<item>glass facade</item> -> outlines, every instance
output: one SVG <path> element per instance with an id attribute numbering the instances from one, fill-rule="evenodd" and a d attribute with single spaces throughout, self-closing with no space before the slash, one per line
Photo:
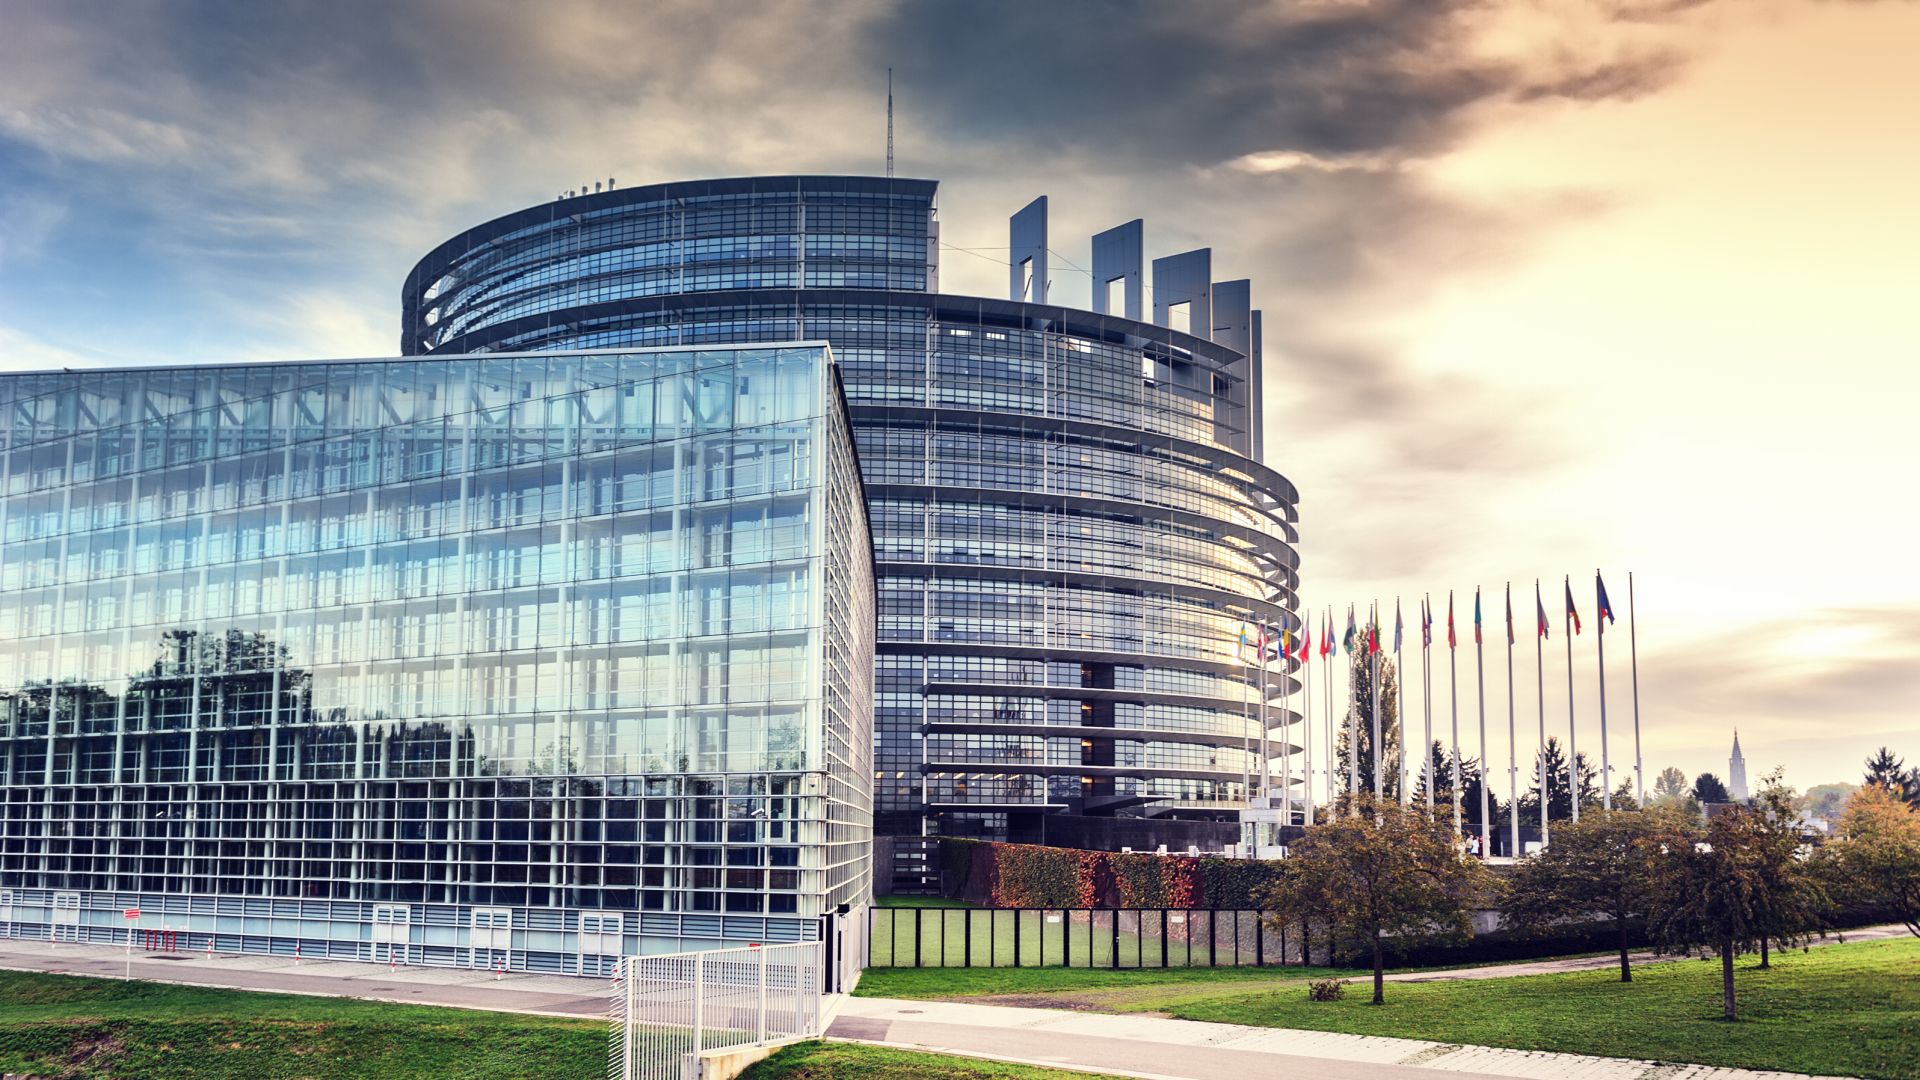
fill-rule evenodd
<path id="1" fill-rule="evenodd" d="M 55 940 L 124 941 L 124 907 L 205 947 L 563 972 L 604 973 L 616 954 L 816 937 L 821 915 L 869 896 L 875 603 L 864 498 L 837 369 L 817 344 L 0 375 L 5 451 L 0 531 L 0 931 Z"/>
<path id="2" fill-rule="evenodd" d="M 1296 491 L 1285 478 L 1252 456 L 1244 356 L 1222 344 L 1148 323 L 1050 305 L 938 294 L 936 183 L 863 177 L 778 177 L 662 185 L 581 196 L 527 209 L 458 235 L 420 261 L 403 288 L 403 351 L 420 354 L 817 339 L 830 341 L 842 369 L 872 517 L 879 602 L 876 793 L 880 831 L 1033 838 L 1042 812 L 1167 815 L 1231 820 L 1261 773 L 1260 686 L 1237 645 L 1243 624 L 1297 625 Z M 1277 670 L 1266 689 L 1277 784 L 1291 753 Z"/>

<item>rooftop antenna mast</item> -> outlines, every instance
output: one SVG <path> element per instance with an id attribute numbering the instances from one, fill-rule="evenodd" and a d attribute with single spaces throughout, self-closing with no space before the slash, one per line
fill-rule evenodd
<path id="1" fill-rule="evenodd" d="M 886 176 L 890 177 L 894 176 L 894 136 L 893 113 L 892 71 L 890 67 L 887 73 L 887 137 L 886 160 Z"/>

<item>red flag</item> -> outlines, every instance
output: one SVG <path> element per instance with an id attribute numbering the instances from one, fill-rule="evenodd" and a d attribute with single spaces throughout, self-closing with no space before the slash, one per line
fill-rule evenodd
<path id="1" fill-rule="evenodd" d="M 1457 638 L 1455 625 L 1453 595 L 1450 590 L 1447 623 L 1447 639 L 1449 648 L 1457 648 Z"/>

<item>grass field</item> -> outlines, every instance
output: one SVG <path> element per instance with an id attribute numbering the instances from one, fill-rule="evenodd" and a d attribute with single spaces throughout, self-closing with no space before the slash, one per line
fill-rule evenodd
<path id="1" fill-rule="evenodd" d="M 1720 1018 L 1719 962 L 1691 960 L 1644 966 L 1629 985 L 1617 982 L 1617 973 L 1598 971 L 1474 981 L 1388 984 L 1384 1007 L 1369 1006 L 1366 988 L 1355 985 L 1340 1003 L 1312 1003 L 1298 985 L 1272 990 L 1192 995 L 1171 987 L 1164 994 L 1137 996 L 1130 1004 L 1186 1019 L 1385 1035 L 1519 1048 L 1896 1080 L 1920 1080 L 1920 942 L 1910 938 L 1819 947 L 1805 953 L 1776 953 L 1772 970 L 1757 970 L 1757 957 L 1739 960 L 1735 977 L 1741 1020 L 1730 1024 Z"/>
<path id="2" fill-rule="evenodd" d="M 1099 1075 L 868 1046 L 811 1042 L 787 1047 L 746 1071 L 741 1080 L 977 1080 L 1099 1080 Z"/>
<path id="3" fill-rule="evenodd" d="M 1287 967 L 1243 968 L 1172 968 L 1136 970 L 1035 968 L 946 969 L 870 968 L 863 975 L 855 996 L 932 1000 L 987 996 L 1036 996 L 1029 1004 L 1046 1005 L 1048 997 L 1061 1007 L 1090 1008 L 1106 1011 L 1159 1011 L 1172 1001 L 1227 992 L 1242 993 L 1295 986 L 1310 978 L 1360 974 L 1351 970 Z"/>
<path id="4" fill-rule="evenodd" d="M 555 1019 L 468 1010 L 0 971 L 0 1072 L 75 1078 L 228 1078 L 295 1077 L 319 1080 L 402 1080 L 406 1078 L 598 1078 L 606 1072 L 608 1026 L 604 1021 Z"/>

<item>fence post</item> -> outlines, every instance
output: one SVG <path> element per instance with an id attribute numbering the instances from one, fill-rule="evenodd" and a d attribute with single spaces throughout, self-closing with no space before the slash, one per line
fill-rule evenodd
<path id="1" fill-rule="evenodd" d="M 638 964 L 629 964 L 626 972 L 625 987 L 627 999 L 625 1013 L 625 1030 L 623 1035 L 624 1058 L 622 1076 L 623 1080 L 633 1080 L 634 1051 L 633 1040 L 635 1025 L 634 1011 L 637 1005 L 637 993 L 634 983 Z"/>
<path id="2" fill-rule="evenodd" d="M 1169 947 L 1168 943 L 1169 923 L 1169 909 L 1162 908 L 1161 945 L 1161 968 L 1166 969 L 1169 965 Z"/>
<path id="3" fill-rule="evenodd" d="M 1061 924 L 1063 928 L 1062 939 L 1062 967 L 1071 968 L 1070 955 L 1071 919 L 1070 909 L 1063 909 Z M 1042 962 L 1044 966 L 1044 928 L 1042 934 Z"/>
<path id="4" fill-rule="evenodd" d="M 1217 909 L 1209 908 L 1209 946 L 1208 951 L 1209 967 L 1217 967 Z"/>
<path id="5" fill-rule="evenodd" d="M 811 999 L 811 1016 L 806 1035 L 817 1037 L 822 1034 L 821 1011 L 824 996 L 825 978 L 824 961 L 826 945 L 822 940 L 818 952 L 819 956 L 818 965 L 821 980 L 814 993 L 808 995 Z"/>
<path id="6" fill-rule="evenodd" d="M 1016 907 L 1012 911 L 1013 921 L 1013 945 L 1014 967 L 1018 968 L 1021 964 L 1021 943 L 1020 938 L 1021 916 L 1021 909 Z"/>
<path id="7" fill-rule="evenodd" d="M 1119 930 L 1120 912 L 1118 908 L 1112 911 L 1110 968 L 1116 969 L 1120 968 L 1119 940 L 1120 936 Z"/>
<path id="8" fill-rule="evenodd" d="M 914 967 L 918 968 L 922 966 L 922 940 L 925 908 L 916 909 L 914 940 Z"/>
<path id="9" fill-rule="evenodd" d="M 1256 910 L 1255 914 L 1256 944 L 1256 966 L 1264 966 L 1264 924 Z M 1282 958 L 1284 959 L 1285 942 L 1283 929 L 1281 941 Z M 1236 949 L 1236 963 L 1238 958 Z"/>
<path id="10" fill-rule="evenodd" d="M 766 1023 L 767 1011 L 766 1000 L 767 978 L 767 968 L 766 949 L 760 948 L 756 950 L 758 954 L 757 989 L 757 1044 L 764 1044 L 767 1038 Z"/>
<path id="11" fill-rule="evenodd" d="M 962 909 L 963 921 L 963 962 L 961 966 L 971 968 L 971 962 L 972 910 Z M 943 967 L 944 963 L 944 949 L 943 951 Z"/>
<path id="12" fill-rule="evenodd" d="M 693 1054 L 696 1066 L 703 1050 L 704 954 L 696 953 L 694 960 L 693 991 Z"/>

